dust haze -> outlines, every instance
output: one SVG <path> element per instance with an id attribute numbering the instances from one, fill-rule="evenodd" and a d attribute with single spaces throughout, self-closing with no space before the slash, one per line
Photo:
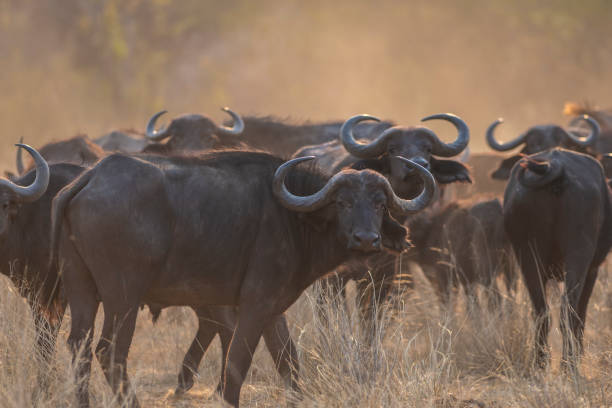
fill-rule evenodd
<path id="1" fill-rule="evenodd" d="M 202 113 L 220 121 L 226 118 L 219 108 L 227 105 L 241 114 L 273 115 L 294 121 L 339 119 L 365 112 L 406 125 L 416 125 L 424 115 L 449 111 L 462 116 L 472 128 L 472 151 L 485 150 L 483 133 L 487 125 L 502 115 L 506 121 L 499 138 L 508 138 L 536 123 L 567 122 L 561 112 L 565 100 L 587 101 L 605 107 L 611 106 L 612 47 L 612 4 L 607 1 L 415 1 L 256 1 L 76 1 L 0 0 L 0 117 L 3 145 L 0 161 L 10 167 L 13 162 L 13 143 L 21 136 L 34 146 L 84 132 L 93 138 L 116 128 L 143 128 L 150 114 L 167 108 L 170 117 L 183 113 Z M 448 140 L 455 133 L 443 125 L 432 124 Z"/>

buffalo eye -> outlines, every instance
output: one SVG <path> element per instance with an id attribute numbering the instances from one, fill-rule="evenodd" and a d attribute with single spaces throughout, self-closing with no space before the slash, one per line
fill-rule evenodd
<path id="1" fill-rule="evenodd" d="M 10 202 L 4 202 L 2 205 L 3 210 L 7 210 L 10 206 Z"/>

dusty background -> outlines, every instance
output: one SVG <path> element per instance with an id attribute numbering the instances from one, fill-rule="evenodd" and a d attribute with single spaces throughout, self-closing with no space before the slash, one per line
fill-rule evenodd
<path id="1" fill-rule="evenodd" d="M 365 111 L 409 126 L 425 115 L 442 111 L 456 112 L 467 120 L 473 132 L 473 151 L 484 149 L 483 132 L 488 124 L 501 115 L 508 119 L 504 131 L 509 137 L 535 123 L 567 121 L 560 115 L 565 100 L 587 100 L 605 107 L 612 107 L 612 4 L 605 0 L 511 1 L 353 1 L 302 1 L 124 0 L 91 1 L 71 0 L 0 0 L 0 120 L 4 145 L 0 159 L 13 161 L 12 142 L 22 135 L 34 145 L 84 132 L 93 137 L 119 127 L 143 128 L 150 114 L 165 108 L 173 115 L 189 112 L 207 114 L 218 120 L 225 119 L 218 107 L 227 105 L 244 114 L 271 114 L 301 120 L 343 119 Z"/>

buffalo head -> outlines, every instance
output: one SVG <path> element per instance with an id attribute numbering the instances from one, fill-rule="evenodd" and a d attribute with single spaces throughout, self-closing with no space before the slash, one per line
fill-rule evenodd
<path id="1" fill-rule="evenodd" d="M 420 177 L 424 186 L 420 194 L 412 200 L 401 199 L 395 194 L 388 180 L 375 171 L 346 169 L 336 174 L 317 192 L 308 196 L 296 196 L 288 191 L 284 182 L 286 176 L 290 169 L 299 163 L 314 159 L 313 155 L 291 160 L 285 163 L 278 168 L 274 177 L 273 188 L 274 194 L 283 206 L 293 211 L 304 213 L 310 213 L 322 210 L 327 221 L 335 221 L 337 237 L 349 249 L 365 252 L 378 251 L 384 247 L 394 251 L 401 251 L 409 246 L 404 227 L 397 223 L 391 216 L 403 216 L 420 211 L 430 203 L 436 190 L 435 180 L 427 169 L 402 157 L 393 158 L 404 163 Z"/>
<path id="2" fill-rule="evenodd" d="M 387 129 L 374 140 L 368 143 L 362 143 L 356 140 L 353 134 L 353 128 L 357 123 L 367 120 L 379 121 L 379 119 L 369 115 L 357 115 L 347 120 L 343 125 L 340 132 L 341 140 L 346 150 L 352 155 L 362 159 L 366 162 L 374 160 L 379 164 L 368 163 L 367 167 L 377 169 L 388 177 L 395 191 L 403 197 L 412 196 L 410 192 L 412 187 L 419 182 L 420 177 L 415 177 L 418 173 L 412 165 L 406 163 L 415 163 L 430 171 L 438 183 L 444 184 L 459 181 L 470 181 L 468 168 L 455 161 L 437 159 L 433 156 L 450 157 L 460 154 L 467 146 L 469 141 L 469 129 L 465 122 L 457 116 L 452 114 L 437 114 L 421 119 L 425 121 L 437 119 L 445 120 L 453 124 L 458 131 L 458 135 L 455 141 L 450 143 L 442 142 L 433 131 L 425 127 L 402 127 L 398 126 Z M 391 160 L 395 155 L 409 160 Z"/>
<path id="3" fill-rule="evenodd" d="M 234 126 L 230 128 L 217 125 L 210 119 L 204 116 L 197 114 L 193 114 L 180 116 L 172 120 L 169 126 L 155 131 L 155 125 L 158 118 L 166 112 L 165 110 L 157 113 L 151 117 L 146 127 L 146 137 L 153 142 L 159 142 L 167 138 L 172 137 L 167 144 L 171 150 L 198 150 L 214 148 L 223 143 L 219 140 L 219 136 L 235 136 L 241 134 L 244 128 L 244 124 L 240 116 L 226 107 L 221 109 L 230 115 L 234 121 Z"/>
<path id="4" fill-rule="evenodd" d="M 591 129 L 590 135 L 582 137 L 557 125 L 543 125 L 533 126 L 513 140 L 505 143 L 499 143 L 495 138 L 494 134 L 495 130 L 499 124 L 503 123 L 503 119 L 498 119 L 489 126 L 486 132 L 486 138 L 487 142 L 492 149 L 499 151 L 507 151 L 517 147 L 523 145 L 519 155 L 512 156 L 502 162 L 499 168 L 494 171 L 491 175 L 492 178 L 502 180 L 509 179 L 510 171 L 515 163 L 519 160 L 522 155 L 531 155 L 546 150 L 557 147 L 564 147 L 572 150 L 583 151 L 588 147 L 593 145 L 596 141 L 600 132 L 600 128 L 596 121 L 586 115 L 583 119 L 587 122 Z"/>
<path id="5" fill-rule="evenodd" d="M 21 186 L 7 179 L 0 179 L 0 236 L 5 236 L 12 222 L 17 215 L 21 203 L 32 202 L 40 198 L 45 192 L 48 186 L 50 174 L 48 165 L 44 158 L 33 148 L 24 144 L 17 144 L 16 146 L 25 148 L 32 156 L 34 160 L 36 168 L 36 179 L 28 186 Z"/>

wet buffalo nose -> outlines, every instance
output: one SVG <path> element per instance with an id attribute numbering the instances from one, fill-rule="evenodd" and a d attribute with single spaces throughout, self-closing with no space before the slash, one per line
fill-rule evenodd
<path id="1" fill-rule="evenodd" d="M 372 250 L 378 250 L 380 247 L 380 237 L 379 233 L 358 231 L 353 234 L 351 247 L 358 249 L 367 251 Z"/>

